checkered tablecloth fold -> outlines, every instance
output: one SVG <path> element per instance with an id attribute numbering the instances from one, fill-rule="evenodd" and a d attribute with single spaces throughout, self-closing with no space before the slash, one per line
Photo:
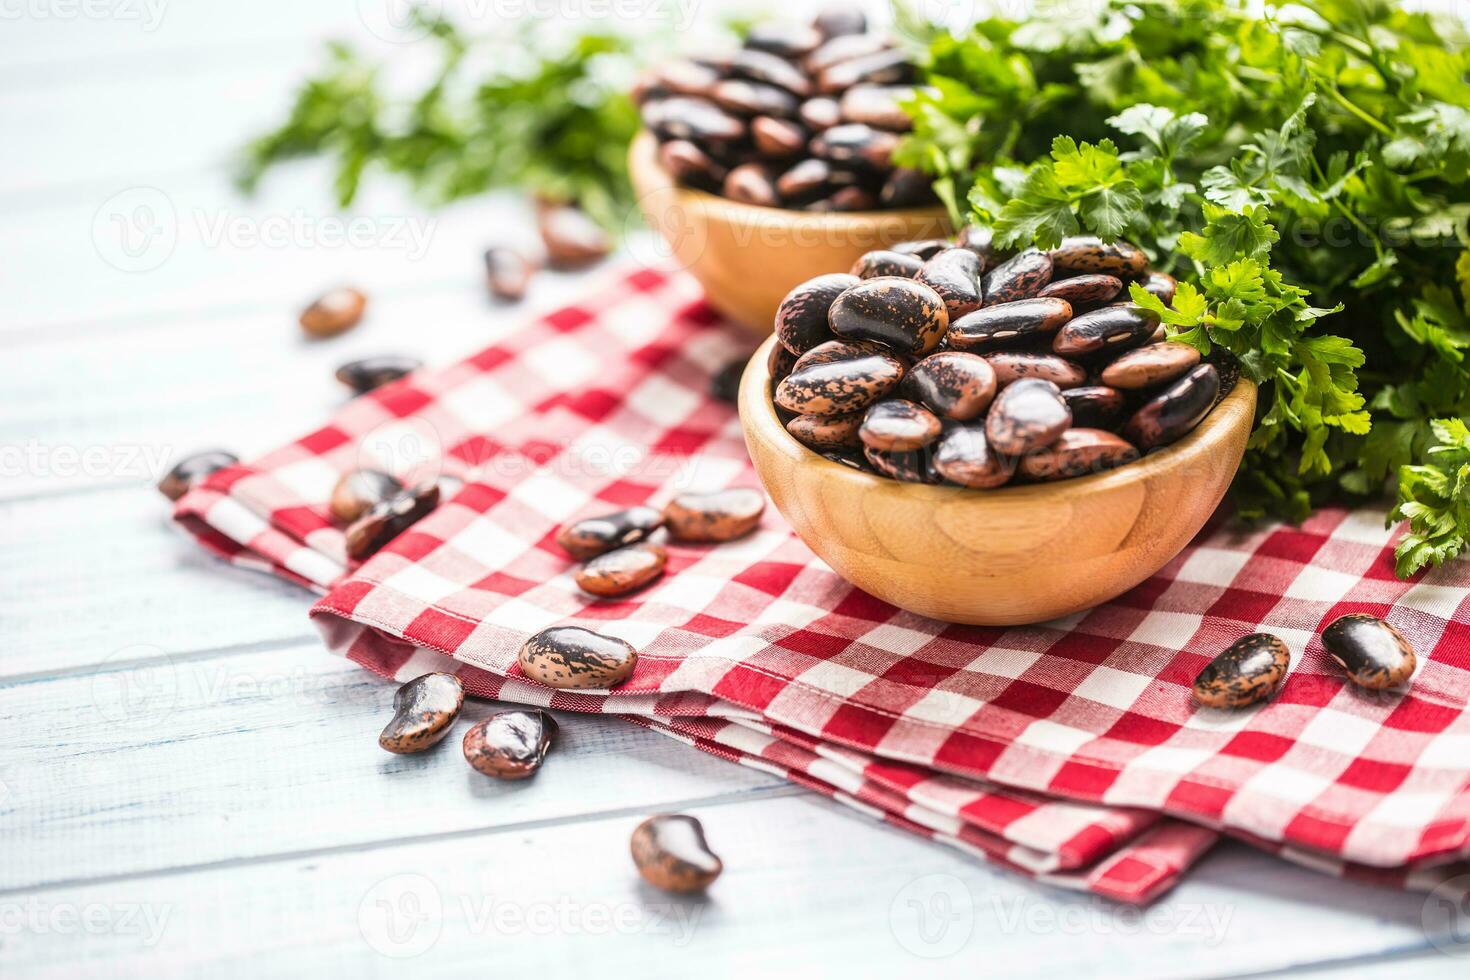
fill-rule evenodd
<path id="1" fill-rule="evenodd" d="M 449 655 L 485 697 L 637 716 L 708 751 L 717 746 L 831 790 L 827 796 L 1037 875 L 1082 875 L 1115 858 L 1141 880 L 1171 881 L 1220 830 L 1323 865 L 1396 869 L 1452 862 L 1470 852 L 1470 565 L 1453 562 L 1413 583 L 1395 579 L 1381 512 L 1324 510 L 1298 528 L 1211 526 L 1155 577 L 1110 603 L 1060 622 L 1009 629 L 953 626 L 903 612 L 855 589 L 817 560 L 773 511 L 751 537 L 717 547 L 670 544 L 667 575 L 625 600 L 594 600 L 575 588 L 572 563 L 552 539 L 564 521 L 639 503 L 659 504 L 679 490 L 756 484 L 732 409 L 709 396 L 709 377 L 753 341 L 716 320 L 686 276 L 641 269 L 606 281 L 588 302 L 556 311 L 454 366 L 420 373 L 353 401 L 325 427 L 250 464 L 217 473 L 179 502 L 177 517 L 215 552 L 305 584 L 324 594 L 312 612 L 330 647 L 389 677 L 406 677 Z M 463 484 L 438 509 L 360 567 L 351 567 L 325 504 L 340 473 L 366 465 Z M 613 692 L 550 692 L 520 675 L 515 653 L 527 634 L 568 622 L 627 638 L 641 651 L 634 678 Z M 1188 696 L 1193 675 L 1227 643 L 1256 630 L 1279 634 L 1294 651 L 1291 676 L 1271 703 L 1233 714 L 1198 708 Z M 1320 627 L 1345 611 L 1367 611 L 1394 621 L 1418 648 L 1421 666 L 1407 690 L 1373 695 L 1350 686 L 1320 645 Z M 750 750 L 759 735 L 782 760 Z"/>

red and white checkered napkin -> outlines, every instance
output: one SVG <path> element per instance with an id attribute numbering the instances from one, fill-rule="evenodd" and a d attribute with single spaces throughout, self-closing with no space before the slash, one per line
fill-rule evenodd
<path id="1" fill-rule="evenodd" d="M 625 600 L 594 600 L 579 591 L 553 533 L 564 521 L 648 501 L 657 505 L 678 490 L 756 484 L 732 409 L 708 396 L 710 374 L 750 347 L 749 338 L 719 324 L 686 277 L 642 270 L 608 281 L 583 304 L 562 309 L 449 369 L 418 374 L 353 401 L 325 427 L 253 463 L 218 472 L 180 502 L 176 516 L 208 546 L 240 563 L 265 568 L 326 593 L 312 611 L 330 647 L 388 676 L 405 678 L 452 664 L 475 694 L 563 709 L 626 714 L 713 753 L 777 772 L 889 821 L 1049 880 L 1135 901 L 1158 895 L 1223 830 L 1294 859 L 1345 874 L 1420 886 L 1446 876 L 1470 850 L 1470 565 L 1456 562 L 1411 585 L 1394 579 L 1381 513 L 1324 511 L 1300 528 L 1209 529 L 1154 578 L 1111 603 L 1056 623 L 1009 629 L 951 626 L 903 612 L 851 587 L 812 555 L 773 511 L 751 537 L 717 547 L 670 544 L 667 575 Z M 462 489 L 364 565 L 351 569 L 325 504 L 340 472 L 366 464 L 400 471 L 412 465 L 466 480 Z M 623 637 L 641 651 L 635 676 L 611 693 L 550 692 L 520 675 L 515 653 L 527 634 L 569 622 Z M 1398 624 L 1420 652 L 1421 666 L 1408 692 L 1372 696 L 1349 686 L 1320 646 L 1319 627 L 1346 611 L 1369 611 Z M 1280 635 L 1295 652 L 1291 678 L 1270 704 L 1228 714 L 1195 707 L 1187 690 L 1198 669 L 1233 639 L 1259 629 Z"/>

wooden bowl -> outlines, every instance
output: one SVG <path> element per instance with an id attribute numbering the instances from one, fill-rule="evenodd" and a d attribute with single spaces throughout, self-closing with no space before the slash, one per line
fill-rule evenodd
<path id="1" fill-rule="evenodd" d="M 710 303 L 724 315 L 762 334 L 770 333 L 778 303 L 796 285 L 823 273 L 846 270 L 865 252 L 907 240 L 950 236 L 953 232 L 943 207 L 844 213 L 818 213 L 747 205 L 697 190 L 677 186 L 658 163 L 656 138 L 646 130 L 636 137 L 630 150 L 630 174 L 642 213 L 658 232 L 679 266 L 689 270 L 704 287 Z"/>
<path id="2" fill-rule="evenodd" d="M 907 610 L 941 620 L 978 625 L 1011 625 L 1041 622 L 1085 610 L 1116 597 L 1151 576 L 1177 554 L 1202 527 L 1224 495 L 1241 460 L 1254 417 L 1257 387 L 1244 377 L 1196 429 L 1179 441 L 1116 470 L 1057 482 L 982 490 L 901 483 L 834 463 L 804 447 L 786 432 L 772 404 L 768 359 L 774 336 L 757 351 L 744 371 L 739 394 L 739 410 L 749 454 L 768 495 L 802 540 L 840 575 L 876 597 Z"/>

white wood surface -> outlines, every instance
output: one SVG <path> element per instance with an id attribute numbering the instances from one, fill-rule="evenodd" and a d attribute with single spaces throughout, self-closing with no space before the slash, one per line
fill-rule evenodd
<path id="1" fill-rule="evenodd" d="M 958 976 L 1223 977 L 1295 969 L 1363 978 L 1464 975 L 1465 961 L 1440 954 L 1422 927 L 1423 899 L 1328 880 L 1237 846 L 1224 846 L 1146 916 L 1023 881 L 855 815 L 813 795 L 614 720 L 563 716 L 558 750 L 533 782 L 496 786 L 464 767 L 453 736 L 440 750 L 416 758 L 387 757 L 375 744 L 393 689 L 321 650 L 305 617 L 305 592 L 213 562 L 169 525 L 151 482 L 175 454 L 217 444 L 249 456 L 300 433 L 343 399 L 331 369 L 356 354 L 394 350 L 445 363 L 586 285 L 576 277 L 543 277 L 523 310 L 490 305 L 479 283 L 478 252 L 491 242 L 528 237 L 523 206 L 494 196 L 428 214 L 394 186 L 376 182 L 352 213 L 381 231 L 410 222 L 430 231 L 422 248 L 337 247 L 298 237 L 282 246 L 210 238 L 222 220 L 251 231 L 301 216 L 311 236 L 337 218 L 320 166 L 306 163 L 270 179 L 259 198 L 242 201 L 229 187 L 227 162 L 240 140 L 279 113 L 324 36 L 348 36 L 387 49 L 364 30 L 356 2 L 168 3 L 151 31 L 118 15 L 62 17 L 63 4 L 9 5 L 0 29 L 0 341 L 6 353 L 7 393 L 0 401 L 0 637 L 0 977 L 465 975 L 477 971 L 524 975 L 872 975 L 916 971 Z M 629 829 L 658 809 L 699 814 L 729 869 L 706 901 L 672 900 L 641 885 L 625 852 Z M 139 272 L 115 267 L 117 240 L 95 230 L 99 209 L 162 200 L 174 211 L 173 251 Z M 293 318 L 302 300 L 342 280 L 372 292 L 371 314 L 360 329 L 326 345 L 301 342 Z"/>

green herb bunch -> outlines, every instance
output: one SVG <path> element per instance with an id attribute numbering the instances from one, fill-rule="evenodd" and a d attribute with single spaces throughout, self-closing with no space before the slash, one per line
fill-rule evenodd
<path id="1" fill-rule="evenodd" d="M 632 204 L 626 169 L 627 147 L 638 126 L 638 113 L 627 94 L 633 72 L 632 41 L 612 33 L 584 33 L 570 39 L 553 37 L 531 25 L 510 35 L 470 36 L 446 20 L 415 12 L 435 61 L 432 76 L 412 95 L 398 100 L 386 93 L 381 69 L 346 44 L 330 44 L 325 68 L 301 86 L 285 123 L 247 145 L 239 175 L 240 186 L 249 191 L 276 164 L 296 157 L 325 156 L 334 159 L 336 196 L 344 207 L 355 198 L 364 173 L 372 166 L 403 177 L 433 203 L 441 203 L 499 188 L 514 188 L 559 201 L 576 202 L 607 227 L 619 227 Z"/>
<path id="2" fill-rule="evenodd" d="M 919 39 L 929 90 L 914 99 L 915 132 L 901 150 L 901 162 L 929 171 L 956 219 L 991 223 L 1002 245 L 1047 247 L 1076 232 L 1134 240 L 1182 281 L 1171 310 L 1135 286 L 1133 299 L 1157 310 L 1177 338 L 1206 350 L 1218 344 L 1238 355 L 1247 374 L 1263 386 L 1261 415 L 1233 490 L 1241 514 L 1300 520 L 1325 499 L 1374 495 L 1396 476 L 1401 499 L 1391 518 L 1410 522 L 1397 551 L 1400 575 L 1460 553 L 1470 540 L 1470 364 L 1470 253 L 1466 252 L 1470 199 L 1470 52 L 1463 30 L 1381 0 L 1319 0 L 1260 9 L 1246 0 L 1100 0 L 1089 16 L 1072 4 L 1022 23 L 988 18 L 961 37 L 929 32 Z"/>

